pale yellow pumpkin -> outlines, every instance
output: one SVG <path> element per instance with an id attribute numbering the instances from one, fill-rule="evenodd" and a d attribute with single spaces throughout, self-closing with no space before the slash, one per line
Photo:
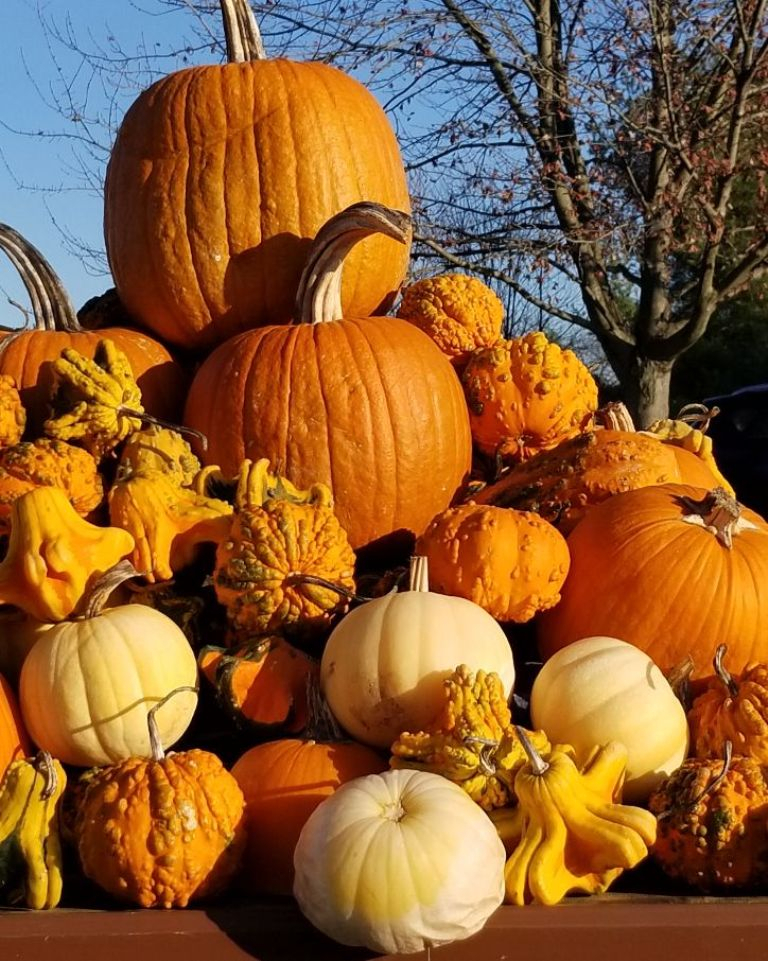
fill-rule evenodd
<path id="1" fill-rule="evenodd" d="M 464 598 L 434 593 L 428 590 L 426 557 L 413 557 L 409 590 L 390 593 L 355 608 L 340 621 L 331 633 L 321 659 L 321 686 L 332 712 L 346 731 L 356 739 L 376 747 L 389 748 L 403 731 L 424 731 L 444 705 L 444 680 L 451 676 L 457 664 L 465 664 L 470 671 L 484 670 L 500 675 L 505 697 L 511 697 L 516 673 L 511 648 L 502 628 L 483 608 Z"/>
<path id="2" fill-rule="evenodd" d="M 572 744 L 579 762 L 584 763 L 594 748 L 612 741 L 619 741 L 627 750 L 627 769 L 623 797 L 629 803 L 643 803 L 661 781 L 679 767 L 688 752 L 689 734 L 685 711 L 661 670 L 643 651 L 621 640 L 607 637 L 592 637 L 579 640 L 563 648 L 544 663 L 532 686 L 530 705 L 533 726 L 543 729 L 552 742 Z"/>
<path id="3" fill-rule="evenodd" d="M 384 954 L 412 953 L 467 937 L 479 930 L 503 900 L 506 851 L 490 819 L 459 786 L 439 775 L 411 770 L 392 770 L 347 781 L 313 811 L 301 832 L 294 854 L 294 894 L 303 913 L 318 929 L 342 944 L 363 946 Z"/>
<path id="4" fill-rule="evenodd" d="M 176 688 L 196 686 L 197 678 L 196 658 L 182 630 L 170 618 L 153 608 L 136 603 L 99 610 L 81 619 L 61 622 L 43 633 L 28 652 L 21 670 L 19 689 L 21 711 L 33 741 L 65 763 L 80 766 L 104 765 L 132 757 L 151 757 L 147 717 L 149 709 Z M 181 737 L 191 720 L 198 700 L 194 691 L 182 691 L 165 703 L 156 714 L 159 737 L 164 745 L 171 746 Z"/>

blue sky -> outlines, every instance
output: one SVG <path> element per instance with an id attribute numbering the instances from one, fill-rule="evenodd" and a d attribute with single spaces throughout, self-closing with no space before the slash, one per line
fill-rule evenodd
<path id="1" fill-rule="evenodd" d="M 62 232 L 70 232 L 96 248 L 102 246 L 102 211 L 99 197 L 79 189 L 70 143 L 14 134 L 7 127 L 23 131 L 53 130 L 72 132 L 77 128 L 44 103 L 59 81 L 39 15 L 64 29 L 69 18 L 74 33 L 88 49 L 111 35 L 118 36 L 125 51 L 134 51 L 143 40 L 148 48 L 166 52 L 178 45 L 179 37 L 190 30 L 190 18 L 182 14 L 156 15 L 158 7 L 152 0 L 138 0 L 144 9 L 127 0 L 3 0 L 3 29 L 0 36 L 0 218 L 22 233 L 43 252 L 66 286 L 76 307 L 111 285 L 108 276 L 93 276 L 86 271 L 80 258 L 68 251 Z M 8 303 L 9 297 L 28 306 L 28 298 L 6 258 L 0 253 L 0 325 L 15 326 L 22 322 L 22 313 Z M 78 60 L 58 44 L 53 49 L 67 77 L 76 69 Z M 91 84 L 91 110 L 105 109 L 110 99 Z M 118 102 L 121 114 L 133 98 L 128 91 Z M 41 191 L 26 190 L 18 184 L 45 188 Z M 80 73 L 81 87 L 86 78 Z"/>

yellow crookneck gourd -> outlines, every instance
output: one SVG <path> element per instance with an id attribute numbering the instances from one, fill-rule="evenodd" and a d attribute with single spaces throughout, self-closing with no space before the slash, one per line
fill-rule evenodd
<path id="1" fill-rule="evenodd" d="M 236 485 L 234 514 L 228 536 L 218 546 L 213 580 L 217 599 L 225 607 L 233 634 L 250 636 L 288 629 L 313 630 L 327 625 L 331 616 L 344 610 L 349 596 L 355 589 L 354 574 L 355 556 L 347 536 L 334 513 L 331 490 L 321 483 L 301 492 L 284 478 L 270 472 L 268 460 L 244 461 Z"/>
<path id="2" fill-rule="evenodd" d="M 12 504 L 11 527 L 7 553 L 0 566 L 0 603 L 13 604 L 40 621 L 57 622 L 66 619 L 75 612 L 91 583 L 134 549 L 134 540 L 130 533 L 119 528 L 96 526 L 83 519 L 75 510 L 63 489 L 56 487 L 39 487 L 21 496 Z"/>
<path id="3" fill-rule="evenodd" d="M 514 803 L 514 782 L 517 771 L 527 758 L 523 745 L 514 726 L 500 677 L 496 673 L 479 670 L 474 676 L 467 665 L 460 665 L 444 683 L 446 701 L 443 709 L 428 731 L 404 732 L 391 747 L 390 768 L 411 768 L 439 774 L 460 785 L 467 794 L 487 812 Z M 549 741 L 542 732 L 529 732 L 529 737 L 539 751 L 546 753 L 549 749 Z"/>
<path id="4" fill-rule="evenodd" d="M 520 817 L 520 840 L 507 860 L 505 871 L 506 901 L 517 906 L 532 902 L 554 905 L 571 892 L 603 893 L 625 869 L 632 868 L 645 858 L 656 837 L 656 818 L 647 810 L 618 802 L 626 764 L 626 749 L 616 741 L 597 749 L 587 764 L 580 771 L 569 749 L 555 746 L 545 761 L 531 744 L 524 731 L 518 731 L 529 760 L 518 770 L 514 785 Z"/>
<path id="5" fill-rule="evenodd" d="M 51 403 L 55 415 L 44 423 L 44 431 L 47 436 L 80 444 L 99 461 L 133 432 L 140 430 L 146 417 L 142 403 L 141 393 L 126 355 L 109 338 L 99 341 L 92 361 L 70 346 L 65 348 L 58 359 L 51 363 L 55 386 Z"/>
<path id="6" fill-rule="evenodd" d="M 177 483 L 173 475 L 162 469 L 147 467 L 133 470 L 126 468 L 121 470 L 108 495 L 109 513 L 112 524 L 131 533 L 135 543 L 131 559 L 135 568 L 150 582 L 171 580 L 175 573 L 192 562 L 199 545 L 205 542 L 220 543 L 228 534 L 233 507 L 225 501 L 207 497 Z"/>
<path id="7" fill-rule="evenodd" d="M 66 783 L 66 775 L 60 763 L 45 752 L 41 752 L 34 758 L 24 758 L 11 762 L 0 784 L 0 902 L 7 904 L 22 904 L 31 909 L 51 909 L 58 905 L 62 892 L 62 855 L 59 831 L 60 802 Z"/>

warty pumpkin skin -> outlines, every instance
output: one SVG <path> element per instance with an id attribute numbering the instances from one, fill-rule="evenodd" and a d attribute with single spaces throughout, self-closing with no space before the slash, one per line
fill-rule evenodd
<path id="1" fill-rule="evenodd" d="M 749 662 L 768 660 L 768 595 L 763 588 L 768 581 L 768 524 L 757 514 L 738 505 L 723 490 L 710 492 L 672 483 L 621 493 L 593 507 L 568 537 L 572 565 L 562 589 L 561 602 L 538 619 L 538 645 L 545 658 L 579 638 L 594 636 L 620 637 L 645 651 L 665 674 L 691 655 L 694 661 L 693 680 L 709 675 L 712 653 L 720 642 L 727 644 L 733 671 L 740 672 Z"/>
<path id="2" fill-rule="evenodd" d="M 190 901 L 219 894 L 230 884 L 239 866 L 245 843 L 244 798 L 237 783 L 215 754 L 198 749 L 165 754 L 155 732 L 151 732 L 152 754 L 149 758 L 133 757 L 89 773 L 73 828 L 83 873 L 116 898 L 146 907 L 186 907 Z"/>
<path id="3" fill-rule="evenodd" d="M 521 623 L 529 621 L 537 612 L 554 606 L 559 600 L 559 591 L 568 571 L 570 559 L 566 540 L 559 531 L 536 513 L 478 504 L 465 504 L 449 508 L 435 516 L 417 542 L 416 553 L 425 555 L 429 562 L 432 588 L 441 593 L 464 597 L 481 606 L 499 621 Z"/>
<path id="4" fill-rule="evenodd" d="M 394 132 L 378 101 L 359 82 L 328 65 L 242 54 L 233 49 L 240 38 L 228 34 L 228 52 L 231 63 L 191 67 L 162 78 L 139 96 L 125 116 L 111 154 L 105 181 L 105 238 L 108 257 L 119 295 L 130 313 L 168 343 L 206 349 L 247 328 L 290 321 L 296 291 L 311 239 L 328 219 L 352 203 L 369 200 L 404 210 L 410 209 L 406 178 Z M 383 236 L 369 239 L 352 257 L 344 281 L 344 314 L 366 316 L 391 303 L 405 275 L 409 249 Z M 222 4 L 225 18 L 238 8 L 258 38 L 255 24 L 244 0 Z"/>
<path id="5" fill-rule="evenodd" d="M 332 489 L 336 515 L 355 550 L 387 537 L 419 534 L 434 514 L 448 505 L 471 465 L 471 441 L 467 408 L 459 381 L 450 363 L 428 336 L 406 321 L 390 317 L 356 317 L 343 314 L 332 289 L 338 282 L 345 253 L 359 238 L 379 229 L 402 238 L 408 230 L 403 214 L 364 204 L 331 221 L 317 239 L 315 248 L 322 265 L 315 272 L 310 264 L 304 277 L 317 276 L 305 292 L 299 323 L 253 330 L 228 340 L 207 357 L 195 376 L 188 395 L 184 423 L 208 437 L 208 450 L 197 452 L 205 464 L 219 464 L 226 476 L 236 474 L 243 459 L 268 458 L 297 488 L 308 488 L 318 480 Z"/>
<path id="6" fill-rule="evenodd" d="M 141 392 L 145 410 L 156 417 L 174 422 L 178 421 L 188 380 L 187 374 L 162 343 L 139 331 L 116 327 L 90 331 L 81 327 L 70 299 L 60 280 L 38 250 L 8 225 L 0 224 L 0 250 L 4 251 L 17 269 L 28 292 L 35 311 L 35 327 L 6 334 L 0 341 L 0 373 L 14 377 L 27 413 L 28 431 L 32 437 L 38 434 L 47 415 L 48 398 L 52 385 L 50 366 L 65 348 L 72 348 L 92 360 L 99 342 L 105 338 L 112 340 L 126 355 Z"/>
<path id="7" fill-rule="evenodd" d="M 7 374 L 0 374 L 0 450 L 16 444 L 21 440 L 26 423 L 26 412 L 23 406 L 14 378 Z"/>

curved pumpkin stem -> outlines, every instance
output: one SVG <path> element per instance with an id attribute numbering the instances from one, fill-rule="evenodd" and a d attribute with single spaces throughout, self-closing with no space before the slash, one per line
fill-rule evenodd
<path id="1" fill-rule="evenodd" d="M 40 796 L 42 800 L 46 800 L 50 798 L 57 792 L 59 779 L 57 770 L 53 762 L 52 756 L 48 751 L 41 750 L 36 756 L 34 760 L 34 767 L 43 775 L 44 785 Z"/>
<path id="2" fill-rule="evenodd" d="M 160 708 L 170 699 L 177 694 L 186 691 L 198 694 L 199 690 L 197 686 L 189 685 L 182 685 L 171 690 L 163 697 L 157 701 L 147 713 L 147 721 L 149 733 L 151 755 L 153 761 L 161 761 L 165 756 L 165 751 L 160 739 L 158 727 L 155 715 Z"/>
<path id="3" fill-rule="evenodd" d="M 312 244 L 297 290 L 295 314 L 298 323 L 319 323 L 342 319 L 341 284 L 343 264 L 348 253 L 358 242 L 375 233 L 381 233 L 405 245 L 409 235 L 411 219 L 409 214 L 373 202 L 361 202 L 352 205 L 333 217 L 320 228 Z"/>
<path id="4" fill-rule="evenodd" d="M 740 505 L 723 487 L 716 487 L 699 500 L 684 495 L 679 498 L 680 503 L 690 511 L 681 518 L 686 522 L 698 524 L 713 532 L 719 542 L 728 549 L 732 549 L 734 534 L 738 535 L 742 529 L 753 529 L 754 525 L 742 517 Z"/>
<path id="5" fill-rule="evenodd" d="M 550 767 L 549 763 L 543 759 L 530 740 L 527 736 L 523 728 L 518 725 L 514 725 L 515 731 L 524 749 L 529 761 L 533 775 L 543 776 Z"/>
<path id="6" fill-rule="evenodd" d="M 729 694 L 732 698 L 737 696 L 739 691 L 739 687 L 733 677 L 726 669 L 723 662 L 724 657 L 727 651 L 727 647 L 724 643 L 717 647 L 713 662 L 713 666 L 716 674 L 720 681 L 727 687 Z"/>
<path id="7" fill-rule="evenodd" d="M 250 62 L 267 59 L 261 35 L 253 12 L 246 0 L 219 0 L 223 19 L 227 56 L 227 62 L 232 63 Z"/>
<path id="8" fill-rule="evenodd" d="M 75 309 L 60 279 L 38 249 L 13 228 L 8 225 L 0 223 L 0 248 L 14 265 L 27 291 L 32 305 L 36 329 L 40 330 L 76 332 L 83 330 L 77 319 Z"/>
<path id="9" fill-rule="evenodd" d="M 123 559 L 104 572 L 95 582 L 86 599 L 81 619 L 90 619 L 101 613 L 114 590 L 123 583 L 136 577 L 142 576 L 128 559 Z"/>
<path id="10" fill-rule="evenodd" d="M 702 433 L 706 435 L 711 420 L 721 412 L 718 407 L 707 408 L 704 404 L 691 403 L 682 407 L 677 414 L 676 419 L 688 424 Z"/>

